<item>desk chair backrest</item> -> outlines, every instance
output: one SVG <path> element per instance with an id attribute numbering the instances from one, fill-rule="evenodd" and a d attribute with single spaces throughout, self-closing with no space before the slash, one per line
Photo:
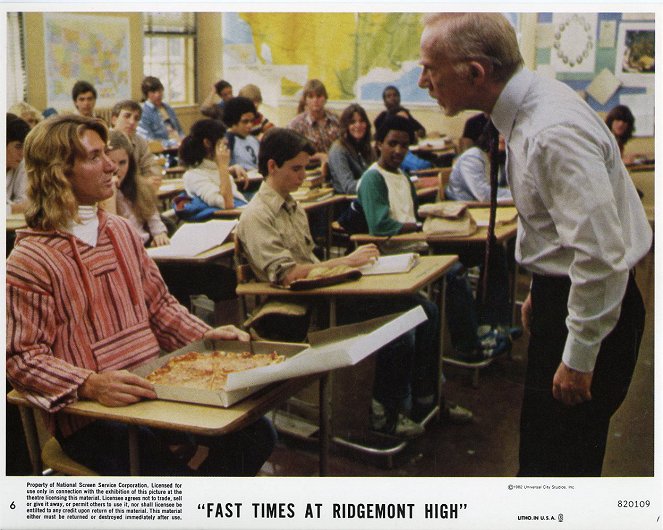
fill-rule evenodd
<path id="1" fill-rule="evenodd" d="M 239 237 L 235 234 L 234 243 L 235 247 L 233 261 L 234 259 L 235 270 L 237 282 L 238 284 L 242 283 L 246 283 L 256 278 L 252 271 L 245 254 L 244 254 L 242 245 Z"/>
<path id="2" fill-rule="evenodd" d="M 237 284 L 247 283 L 255 279 L 255 276 L 244 253 L 240 239 L 236 233 L 234 240 L 235 247 L 233 260 L 234 264 Z M 249 317 L 250 311 L 249 304 L 245 295 L 239 295 L 238 298 L 242 320 L 244 321 Z M 257 305 L 257 300 L 253 300 L 253 305 Z M 240 327 L 244 328 L 244 324 Z"/>

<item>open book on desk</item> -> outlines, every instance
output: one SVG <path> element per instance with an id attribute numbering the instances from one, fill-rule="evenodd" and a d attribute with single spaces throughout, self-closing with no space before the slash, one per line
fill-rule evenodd
<path id="1" fill-rule="evenodd" d="M 395 255 L 381 256 L 374 263 L 365 265 L 359 268 L 363 275 L 376 275 L 383 274 L 406 273 L 413 269 L 419 262 L 419 253 L 404 253 Z"/>
<path id="2" fill-rule="evenodd" d="M 186 223 L 181 226 L 172 237 L 169 245 L 158 247 L 152 247 L 147 249 L 148 255 L 153 258 L 158 257 L 193 257 L 199 254 L 222 244 L 228 237 L 237 224 L 237 220 L 211 220 L 203 223 Z"/>

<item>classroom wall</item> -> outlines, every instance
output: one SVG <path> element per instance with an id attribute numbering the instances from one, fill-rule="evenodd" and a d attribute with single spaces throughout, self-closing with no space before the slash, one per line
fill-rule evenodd
<path id="1" fill-rule="evenodd" d="M 25 13 L 27 92 L 27 101 L 38 109 L 43 109 L 48 106 L 47 93 L 47 86 L 44 80 L 45 67 L 44 30 L 44 17 L 42 13 Z M 128 18 L 130 30 L 129 40 L 130 48 L 130 58 L 131 98 L 140 101 L 142 97 L 140 86 L 143 76 L 143 22 L 141 13 L 103 13 L 95 12 L 94 17 L 119 17 Z M 213 52 L 220 49 L 220 34 L 217 30 L 220 25 L 220 14 L 213 13 L 199 18 L 200 34 L 205 42 L 212 43 L 207 51 L 197 65 L 197 74 L 199 81 L 198 88 L 212 84 L 211 78 L 219 75 L 220 70 L 213 71 L 208 68 L 210 56 L 214 60 Z M 193 123 L 202 116 L 197 105 L 176 108 L 176 111 L 184 129 L 188 130 Z M 57 110 L 63 111 L 74 110 L 73 101 L 70 107 Z M 197 90 L 197 97 L 201 98 L 201 93 Z"/>
<path id="2" fill-rule="evenodd" d="M 198 30 L 196 76 L 196 97 L 198 102 L 202 101 L 223 72 L 223 37 L 221 13 L 204 12 L 197 15 Z M 44 22 L 42 13 L 25 13 L 26 31 L 26 57 L 28 102 L 41 109 L 47 106 L 47 88 L 43 78 L 45 70 L 44 57 Z M 100 17 L 125 17 L 129 19 L 130 31 L 130 54 L 131 96 L 137 100 L 141 99 L 140 83 L 143 77 L 143 29 L 141 13 L 93 13 Z M 431 104 L 409 104 L 409 108 L 428 131 L 444 133 L 456 139 L 461 135 L 465 120 L 476 112 L 469 111 L 452 118 L 444 116 L 440 109 L 431 100 Z M 541 50 L 537 48 L 537 22 L 541 23 L 536 13 L 521 14 L 521 51 L 528 67 L 534 68 L 541 63 Z M 261 106 L 261 112 L 277 125 L 284 126 L 296 115 L 297 98 L 280 98 L 276 104 Z M 202 117 L 197 104 L 192 106 L 176 108 L 178 116 L 185 130 Z M 650 137 L 633 139 L 627 146 L 627 150 L 640 153 L 654 153 L 654 140 Z M 381 102 L 363 102 L 371 121 L 383 108 Z M 339 114 L 348 102 L 330 101 L 327 106 Z M 235 86 L 235 93 L 242 86 Z"/>

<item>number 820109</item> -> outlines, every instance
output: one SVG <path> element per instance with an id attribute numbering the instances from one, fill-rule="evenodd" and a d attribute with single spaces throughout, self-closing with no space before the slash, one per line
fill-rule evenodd
<path id="1" fill-rule="evenodd" d="M 650 500 L 617 500 L 617 506 L 621 508 L 646 508 L 650 507 Z"/>

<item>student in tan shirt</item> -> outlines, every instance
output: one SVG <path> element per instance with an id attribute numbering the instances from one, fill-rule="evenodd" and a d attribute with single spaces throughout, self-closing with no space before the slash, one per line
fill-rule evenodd
<path id="1" fill-rule="evenodd" d="M 259 158 L 259 171 L 266 177 L 259 190 L 242 214 L 238 229 L 238 236 L 252 270 L 260 280 L 285 285 L 306 276 L 313 267 L 344 265 L 358 267 L 378 257 L 380 251 L 372 244 L 362 246 L 349 255 L 320 263 L 313 253 L 314 245 L 306 214 L 290 194 L 302 184 L 306 176 L 305 168 L 316 149 L 305 137 L 289 129 L 273 128 L 266 133 L 261 143 Z M 424 432 L 424 426 L 410 418 L 408 414 L 421 421 L 434 404 L 437 345 L 439 343 L 439 311 L 436 305 L 422 296 L 415 295 L 391 299 L 363 297 L 360 303 L 351 299 L 339 299 L 337 310 L 339 323 L 357 322 L 409 309 L 421 304 L 427 314 L 429 320 L 381 349 L 377 354 L 376 369 L 370 414 L 372 430 L 404 438 L 419 436 Z M 291 330 L 287 320 L 279 320 L 269 331 L 280 332 Z"/>

